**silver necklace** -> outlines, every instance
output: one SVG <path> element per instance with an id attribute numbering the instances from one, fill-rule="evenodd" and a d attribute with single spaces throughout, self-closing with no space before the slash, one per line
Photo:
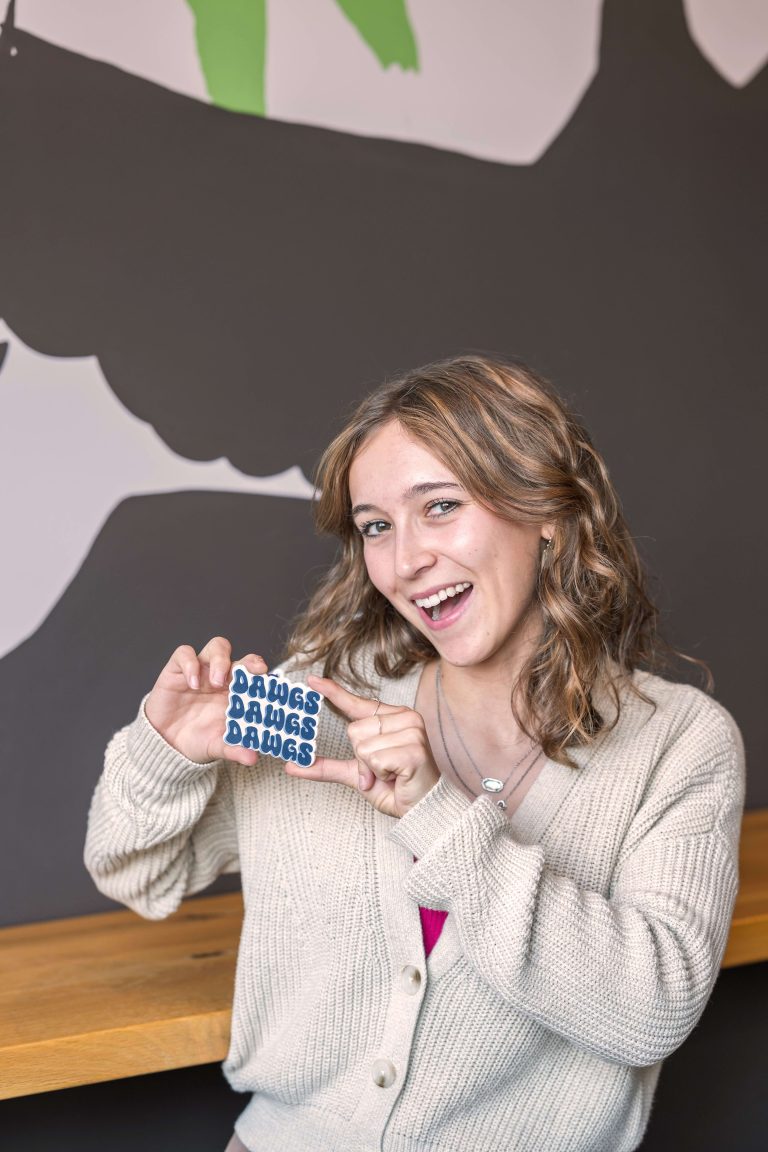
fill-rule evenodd
<path id="1" fill-rule="evenodd" d="M 449 717 L 464 752 L 480 780 L 482 788 L 487 792 L 498 795 L 505 789 L 515 771 L 528 757 L 535 748 L 535 742 L 531 741 L 530 746 L 512 767 L 505 780 L 490 776 L 484 776 L 468 749 L 464 741 L 442 687 L 441 671 L 439 663 L 436 672 L 436 709 L 439 733 L 447 759 L 455 775 L 468 791 L 473 792 L 458 770 L 449 751 L 443 729 L 441 709 L 441 699 L 445 706 Z M 502 809 L 506 809 L 508 800 L 521 784 L 541 757 L 543 750 L 540 748 L 509 792 L 506 799 L 501 798 L 497 800 L 497 805 Z"/>

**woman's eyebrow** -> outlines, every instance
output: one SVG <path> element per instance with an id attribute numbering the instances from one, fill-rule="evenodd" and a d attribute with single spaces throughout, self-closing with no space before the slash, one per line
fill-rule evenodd
<path id="1" fill-rule="evenodd" d="M 405 499 L 411 499 L 417 496 L 428 494 L 433 491 L 450 488 L 457 489 L 462 486 L 454 481 L 436 481 L 434 482 L 427 482 L 418 484 L 405 491 L 403 495 Z"/>
<path id="2" fill-rule="evenodd" d="M 419 483 L 404 491 L 402 498 L 405 500 L 409 500 L 419 496 L 425 495 L 437 490 L 454 489 L 460 489 L 461 485 L 452 481 L 436 481 Z M 373 512 L 378 510 L 375 505 L 365 503 L 361 503 L 354 506 L 351 511 L 351 516 L 353 517 L 361 513 Z"/>

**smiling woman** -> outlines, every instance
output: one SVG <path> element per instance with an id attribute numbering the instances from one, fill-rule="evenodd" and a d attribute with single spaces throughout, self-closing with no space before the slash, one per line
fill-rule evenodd
<path id="1" fill-rule="evenodd" d="M 395 677 L 464 640 L 469 663 L 481 665 L 486 679 L 507 655 L 504 689 L 523 728 L 534 730 L 546 754 L 569 764 L 569 747 L 590 742 L 608 719 L 594 708 L 592 694 L 600 682 L 618 703 L 615 672 L 664 667 L 667 650 L 656 634 L 656 612 L 646 593 L 644 574 L 605 466 L 586 433 L 547 384 L 523 366 L 466 356 L 420 369 L 383 388 L 366 399 L 325 454 L 318 472 L 317 527 L 340 538 L 342 551 L 297 626 L 290 650 L 323 661 L 327 676 L 345 675 L 363 691 L 368 688 L 355 659 L 370 644 L 377 672 Z M 458 584 L 470 583 L 455 608 L 432 619 L 433 597 Z M 510 630 L 507 645 L 499 635 L 495 666 L 475 658 L 495 628 Z M 484 541 L 487 553 L 479 586 L 464 565 Z M 437 560 L 432 544 L 455 539 L 461 555 Z M 406 555 L 413 546 L 425 549 L 422 557 Z M 452 627 L 466 609 L 470 611 L 462 627 Z"/>
<path id="2" fill-rule="evenodd" d="M 642 1140 L 661 1063 L 688 1035 L 704 1009 L 722 958 L 736 889 L 737 840 L 743 795 L 743 752 L 733 720 L 702 691 L 652 674 L 663 653 L 639 561 L 604 465 L 586 433 L 547 385 L 521 366 L 474 356 L 445 361 L 410 373 L 367 398 L 326 452 L 319 470 L 318 524 L 340 538 L 340 553 L 296 627 L 282 676 L 326 697 L 317 724 L 317 760 L 285 763 L 223 739 L 232 646 L 218 636 L 199 653 L 183 645 L 172 654 L 134 723 L 115 735 L 92 807 L 86 857 L 101 890 L 150 917 L 164 916 L 224 871 L 241 870 L 245 905 L 226 1077 L 235 1089 L 252 1093 L 230 1148 L 406 1152 L 498 1152 L 595 1152 L 636 1149 Z M 251 652 L 234 680 L 256 697 L 267 666 Z"/>

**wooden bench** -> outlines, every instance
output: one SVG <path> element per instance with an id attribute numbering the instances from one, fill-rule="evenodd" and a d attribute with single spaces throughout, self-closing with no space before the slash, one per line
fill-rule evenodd
<path id="1" fill-rule="evenodd" d="M 235 965 L 242 910 L 240 894 L 225 894 L 188 900 L 176 914 L 163 922 L 145 922 L 131 912 L 120 911 L 0 929 L 0 1099 L 223 1060 L 227 1050 Z M 768 959 L 768 808 L 745 814 L 741 853 L 741 886 L 723 966 L 730 967 Z"/>

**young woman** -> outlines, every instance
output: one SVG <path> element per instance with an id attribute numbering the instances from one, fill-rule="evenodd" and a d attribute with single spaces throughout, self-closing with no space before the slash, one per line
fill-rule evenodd
<path id="1" fill-rule="evenodd" d="M 659 650 L 641 568 L 603 463 L 586 434 L 547 385 L 521 366 L 467 356 L 417 370 L 367 398 L 328 450 L 319 469 L 318 523 L 340 539 L 340 554 L 296 627 L 285 671 L 326 696 L 316 764 L 307 770 L 222 744 L 231 651 L 223 638 L 175 651 L 131 726 L 114 736 L 92 808 L 86 859 L 99 888 L 149 917 L 163 917 L 222 872 L 240 869 L 245 903 L 227 1076 L 235 1089 L 251 1093 L 231 1148 L 403 1152 L 624 1152 L 640 1145 L 662 1059 L 682 1042 L 703 1012 L 723 955 L 736 887 L 743 767 L 740 737 L 730 717 L 703 692 L 653 676 Z M 250 653 L 243 661 L 253 673 L 266 671 L 262 658 Z"/>

